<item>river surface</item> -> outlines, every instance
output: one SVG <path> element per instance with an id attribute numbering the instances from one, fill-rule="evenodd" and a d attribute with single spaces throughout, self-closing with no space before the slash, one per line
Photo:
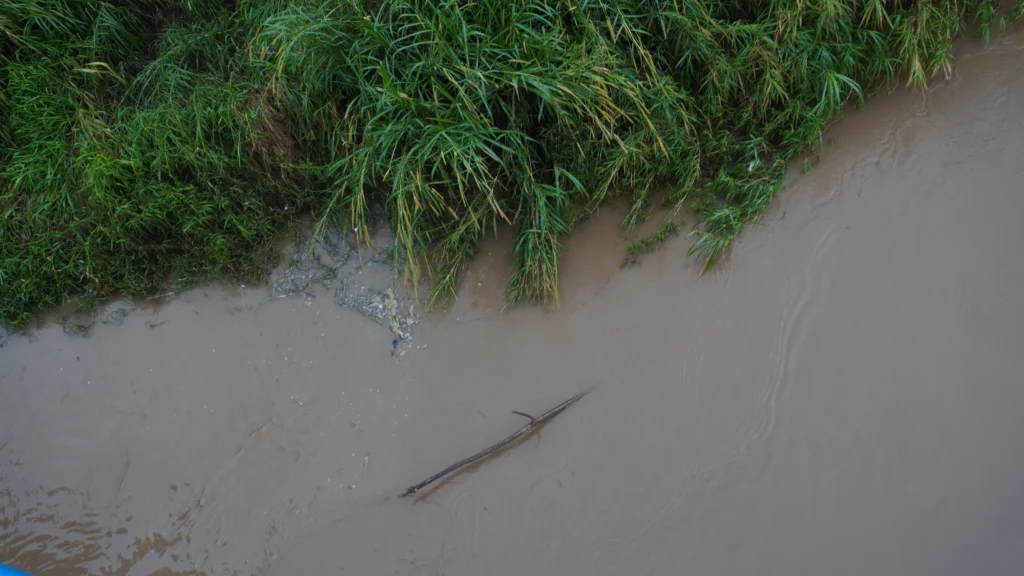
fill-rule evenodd
<path id="1" fill-rule="evenodd" d="M 0 351 L 0 560 L 45 575 L 303 574 L 560 575 L 1018 575 L 1024 573 L 1024 75 L 1024 35 L 1018 33 L 981 45 L 963 42 L 955 75 L 924 94 L 899 91 L 849 113 L 827 133 L 813 170 L 795 175 L 761 222 L 745 230 L 728 259 L 700 280 L 680 237 L 634 268 L 619 270 L 625 245 L 616 232 L 621 212 L 606 209 L 567 241 L 560 308 L 501 310 L 508 244 L 488 241 L 451 309 L 427 316 L 405 353 L 393 358 L 388 330 L 326 298 L 270 299 L 264 289 L 210 286 L 128 315 L 119 326 L 99 323 L 85 339 L 52 325 L 12 339 Z M 455 477 L 417 500 L 395 498 L 404 488 L 506 436 L 525 422 L 510 410 L 540 413 L 591 384 L 595 390 L 518 447 Z"/>

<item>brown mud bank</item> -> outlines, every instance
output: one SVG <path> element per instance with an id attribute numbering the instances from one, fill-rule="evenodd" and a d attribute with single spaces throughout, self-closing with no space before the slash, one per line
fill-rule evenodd
<path id="1" fill-rule="evenodd" d="M 56 325 L 12 338 L 0 352 L 0 560 L 42 574 L 731 574 L 1016 575 L 1024 566 L 1024 466 L 1019 445 L 1024 433 L 1024 227 L 1024 36 L 1018 33 L 963 51 L 955 77 L 924 94 L 899 93 L 872 101 L 830 129 L 814 170 L 796 177 L 762 222 L 740 237 L 728 262 L 699 280 L 680 237 L 635 268 L 619 270 L 625 243 L 614 234 L 620 215 L 601 213 L 568 240 L 560 309 L 524 308 L 502 313 L 507 247 L 492 241 L 465 278 L 461 296 L 446 313 L 427 316 L 397 362 L 388 327 L 337 304 L 324 289 L 299 298 L 277 298 L 268 290 L 211 287 L 186 293 L 159 308 L 132 312 L 79 338 Z M 409 484 L 500 439 L 523 424 L 511 410 L 538 413 L 595 383 L 595 391 L 543 429 L 538 438 L 455 477 L 421 501 L 393 498 Z"/>

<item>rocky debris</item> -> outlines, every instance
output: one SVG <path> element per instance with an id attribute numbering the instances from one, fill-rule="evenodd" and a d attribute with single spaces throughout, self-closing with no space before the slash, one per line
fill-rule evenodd
<path id="1" fill-rule="evenodd" d="M 406 349 L 401 346 L 411 339 L 413 327 L 421 320 L 422 312 L 415 298 L 404 286 L 394 264 L 394 238 L 386 226 L 378 226 L 371 236 L 370 247 L 360 243 L 353 232 L 341 233 L 335 230 L 328 233 L 322 243 L 314 242 L 309 233 L 296 243 L 288 259 L 271 276 L 269 284 L 272 298 L 293 297 L 316 298 L 318 293 L 332 293 L 335 304 L 354 310 L 388 328 L 396 337 L 392 343 L 392 353 L 399 357 Z"/>
<path id="2" fill-rule="evenodd" d="M 123 302 L 115 302 L 112 307 L 105 312 L 101 318 L 101 322 L 106 325 L 113 325 L 118 326 L 122 325 L 127 317 L 139 308 L 135 304 L 129 301 Z"/>
<path id="3" fill-rule="evenodd" d="M 318 286 L 328 289 L 332 288 L 339 276 L 338 271 L 356 251 L 352 249 L 353 238 L 344 238 L 338 234 L 326 236 L 323 242 L 315 242 L 311 235 L 307 235 L 294 245 L 287 261 L 271 273 L 268 283 L 272 297 L 293 297 L 301 295 L 312 298 Z"/>
<path id="4" fill-rule="evenodd" d="M 91 330 L 94 323 L 90 319 L 83 321 L 76 318 L 66 317 L 61 322 L 63 330 L 68 336 L 80 338 L 88 338 L 91 334 Z"/>
<path id="5" fill-rule="evenodd" d="M 391 332 L 403 340 L 408 340 L 410 336 L 410 329 L 420 321 L 416 318 L 415 305 L 410 303 L 407 308 L 399 305 L 399 300 L 395 296 L 393 288 L 389 287 L 382 293 L 377 293 L 371 297 L 360 298 L 348 303 L 341 304 L 360 312 L 365 316 L 369 317 L 390 328 Z"/>

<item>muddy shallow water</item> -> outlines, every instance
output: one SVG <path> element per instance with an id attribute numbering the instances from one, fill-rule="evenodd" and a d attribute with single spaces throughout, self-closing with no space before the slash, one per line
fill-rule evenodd
<path id="1" fill-rule="evenodd" d="M 56 325 L 14 338 L 0 352 L 0 560 L 42 574 L 452 574 L 686 574 L 1015 575 L 1024 572 L 1024 461 L 1019 443 L 1024 436 L 1024 244 L 1024 35 L 1017 33 L 982 47 L 965 45 L 955 77 L 924 94 L 899 93 L 874 100 L 830 129 L 813 171 L 796 176 L 761 223 L 746 230 L 727 262 L 699 281 L 682 238 L 647 258 L 641 267 L 619 271 L 625 244 L 615 234 L 619 214 L 607 209 L 567 241 L 561 309 L 500 310 L 508 246 L 491 241 L 467 275 L 462 295 L 449 311 L 426 317 L 405 353 L 393 358 L 389 331 L 329 298 L 269 299 L 266 290 L 212 287 L 187 293 L 161 307 L 136 311 L 81 338 Z M 407 486 L 513 432 L 524 420 L 509 410 L 541 412 L 591 384 L 598 388 L 521 446 L 450 480 L 420 501 L 393 498 Z"/>

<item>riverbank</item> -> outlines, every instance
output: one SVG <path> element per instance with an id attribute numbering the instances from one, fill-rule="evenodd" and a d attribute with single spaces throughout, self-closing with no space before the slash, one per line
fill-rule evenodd
<path id="1" fill-rule="evenodd" d="M 952 70 L 952 44 L 968 22 L 980 22 L 984 35 L 1019 18 L 1024 2 L 999 15 L 990 0 L 883 2 L 778 3 L 475 2 L 413 0 L 385 3 L 324 0 L 283 4 L 258 1 L 44 2 L 12 0 L 0 7 L 0 205 L 0 324 L 22 326 L 34 315 L 78 297 L 82 302 L 179 290 L 209 279 L 264 280 L 276 257 L 273 247 L 302 214 L 314 213 L 321 235 L 332 225 L 367 240 L 373 213 L 384 216 L 395 235 L 397 267 L 410 287 L 430 278 L 435 297 L 449 298 L 481 241 L 501 228 L 515 237 L 506 294 L 509 301 L 557 299 L 565 239 L 588 212 L 616 197 L 630 204 L 621 224 L 630 230 L 660 206 L 668 210 L 661 237 L 675 233 L 680 209 L 696 210 L 693 250 L 705 270 L 772 201 L 789 159 L 823 143 L 821 133 L 846 105 L 892 86 L 902 74 L 916 87 Z"/>
<path id="2" fill-rule="evenodd" d="M 793 172 L 785 194 L 734 245 L 729 262 L 696 279 L 700 263 L 686 256 L 687 238 L 673 237 L 639 267 L 619 268 L 627 242 L 617 233 L 628 208 L 603 210 L 569 237 L 561 270 L 562 306 L 504 311 L 506 278 L 514 260 L 509 238 L 486 240 L 448 311 L 422 316 L 405 355 L 394 358 L 390 328 L 338 304 L 328 289 L 280 299 L 263 287 L 211 286 L 184 292 L 161 307 L 128 312 L 120 325 L 97 323 L 84 339 L 53 325 L 13 337 L 0 351 L 0 561 L 43 575 L 112 574 L 438 574 L 669 574 L 685 565 L 688 574 L 870 574 L 882 576 L 1016 576 L 1024 560 L 1019 438 L 1023 437 L 1024 308 L 1019 155 L 1024 146 L 1024 38 L 1016 32 L 989 43 L 963 42 L 954 77 L 923 94 L 903 91 L 871 101 L 830 128 L 814 170 Z M 524 424 L 511 410 L 540 413 L 594 383 L 598 388 L 529 442 L 456 478 L 422 502 L 393 498 L 410 484 L 502 438 Z"/>

